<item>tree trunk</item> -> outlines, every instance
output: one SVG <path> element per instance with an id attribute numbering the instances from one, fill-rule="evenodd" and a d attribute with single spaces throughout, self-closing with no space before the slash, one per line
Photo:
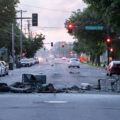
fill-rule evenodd
<path id="1" fill-rule="evenodd" d="M 98 56 L 100 55 L 96 56 L 96 65 L 99 66 L 100 66 L 100 56 Z"/>
<path id="2" fill-rule="evenodd" d="M 96 57 L 92 56 L 90 57 L 90 61 L 93 65 L 94 64 L 95 58 Z"/>

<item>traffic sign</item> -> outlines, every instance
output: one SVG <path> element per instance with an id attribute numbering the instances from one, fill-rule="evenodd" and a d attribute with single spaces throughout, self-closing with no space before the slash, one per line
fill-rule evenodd
<path id="1" fill-rule="evenodd" d="M 85 30 L 103 30 L 104 28 L 104 26 L 85 26 Z"/>

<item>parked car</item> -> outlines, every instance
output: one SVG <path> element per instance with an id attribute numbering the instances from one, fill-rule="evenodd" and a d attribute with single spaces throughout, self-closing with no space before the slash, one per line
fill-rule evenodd
<path id="1" fill-rule="evenodd" d="M 107 75 L 112 76 L 114 74 L 120 74 L 120 61 L 112 61 L 109 65 L 107 69 Z"/>
<path id="2" fill-rule="evenodd" d="M 39 64 L 39 59 L 37 57 L 33 59 L 35 59 L 35 64 Z"/>
<path id="3" fill-rule="evenodd" d="M 76 58 L 72 58 L 69 60 L 68 67 L 68 68 L 75 67 L 80 68 L 80 63 L 78 59 Z"/>
<path id="4" fill-rule="evenodd" d="M 62 60 L 66 60 L 67 58 L 66 57 L 62 57 Z"/>
<path id="5" fill-rule="evenodd" d="M 3 64 L 5 68 L 5 75 L 8 75 L 8 72 L 9 68 L 5 61 L 1 61 L 2 65 Z"/>
<path id="6" fill-rule="evenodd" d="M 21 66 L 24 67 L 28 67 L 32 66 L 32 62 L 28 59 L 21 59 L 20 62 Z"/>
<path id="7" fill-rule="evenodd" d="M 1 61 L 0 63 L 0 76 L 4 76 L 6 74 L 5 69 L 5 67 L 2 63 Z"/>
<path id="8" fill-rule="evenodd" d="M 29 60 L 32 64 L 33 65 L 34 65 L 36 61 L 35 60 L 34 58 L 29 58 Z"/>

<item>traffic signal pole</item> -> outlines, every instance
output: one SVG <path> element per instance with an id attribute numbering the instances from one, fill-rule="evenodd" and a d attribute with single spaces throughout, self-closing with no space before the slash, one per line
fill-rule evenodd
<path id="1" fill-rule="evenodd" d="M 109 44 L 107 44 L 107 65 L 109 65 L 109 53 L 110 55 L 109 50 Z M 107 36 L 110 37 L 110 27 L 107 27 Z"/>
<path id="2" fill-rule="evenodd" d="M 109 65 L 109 48 L 107 44 L 107 65 Z"/>

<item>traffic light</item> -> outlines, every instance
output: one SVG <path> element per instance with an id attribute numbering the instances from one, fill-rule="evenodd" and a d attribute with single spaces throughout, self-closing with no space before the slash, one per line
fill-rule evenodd
<path id="1" fill-rule="evenodd" d="M 109 36 L 106 40 L 107 45 L 110 45 L 112 41 L 112 40 Z"/>
<path id="2" fill-rule="evenodd" d="M 63 42 L 61 46 L 64 47 L 65 46 Z"/>
<path id="3" fill-rule="evenodd" d="M 53 42 L 51 42 L 51 47 L 53 47 Z"/>
<path id="4" fill-rule="evenodd" d="M 108 50 L 112 53 L 115 51 L 113 50 L 115 49 L 111 48 Z"/>
<path id="5" fill-rule="evenodd" d="M 68 33 L 72 33 L 73 29 L 73 27 L 74 27 L 72 23 L 69 23 L 67 27 L 68 31 Z"/>
<path id="6" fill-rule="evenodd" d="M 32 26 L 38 26 L 38 14 L 37 13 L 33 13 L 32 16 Z"/>

